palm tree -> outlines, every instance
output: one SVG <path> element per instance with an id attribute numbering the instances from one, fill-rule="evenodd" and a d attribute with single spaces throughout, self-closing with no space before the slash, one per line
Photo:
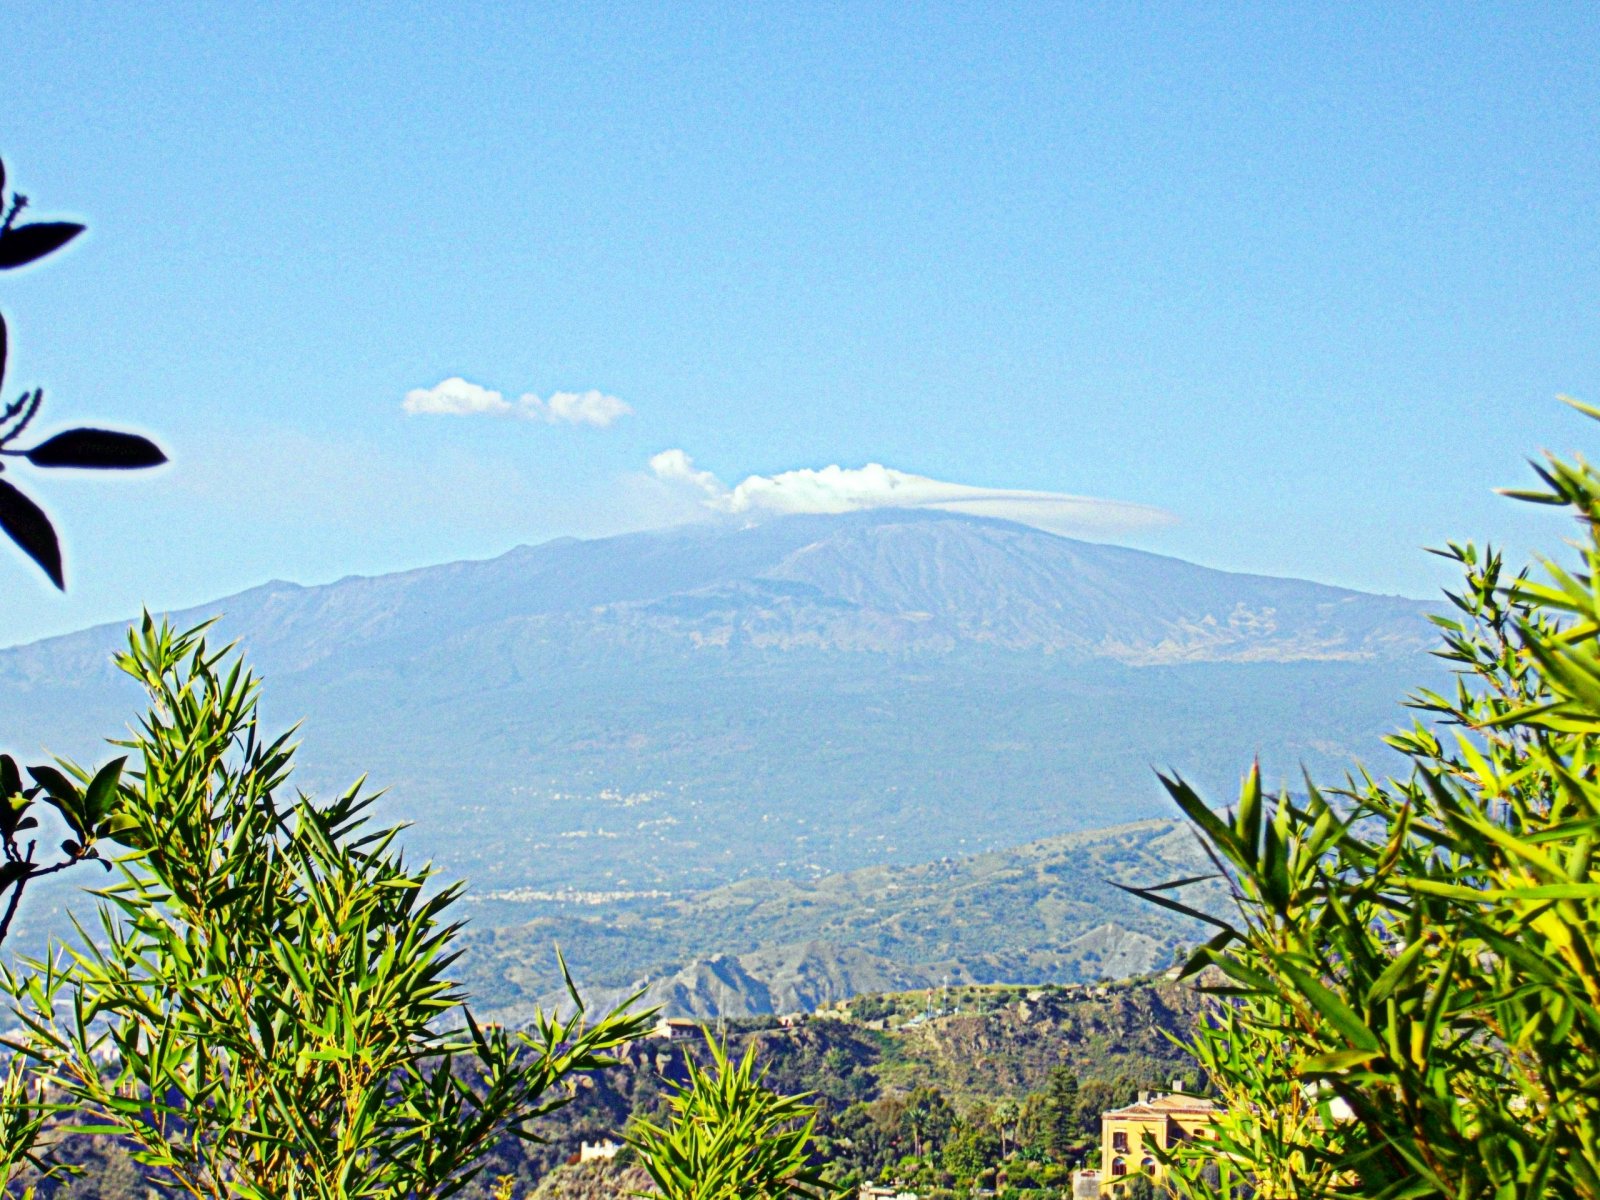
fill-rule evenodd
<path id="1" fill-rule="evenodd" d="M 1015 1099 L 1008 1097 L 998 1101 L 994 1107 L 994 1120 L 1001 1143 L 1001 1155 L 1003 1159 L 1008 1152 L 1008 1134 L 1014 1134 L 1016 1127 L 1021 1115 L 1021 1108 Z"/>

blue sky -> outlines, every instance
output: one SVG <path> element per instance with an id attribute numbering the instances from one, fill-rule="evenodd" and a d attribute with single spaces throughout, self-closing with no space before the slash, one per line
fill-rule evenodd
<path id="1" fill-rule="evenodd" d="M 1517 556 L 1560 543 L 1561 518 L 1495 498 L 1492 486 L 1524 483 L 1528 454 L 1596 446 L 1600 431 L 1554 402 L 1561 391 L 1600 401 L 1600 9 L 1595 6 L 673 6 L 351 5 L 9 4 L 0 51 L 7 87 L 0 155 L 39 215 L 78 215 L 91 233 L 41 268 L 0 278 L 13 347 L 6 388 L 46 387 L 45 429 L 96 422 L 152 432 L 174 463 L 145 479 L 60 475 L 26 481 L 63 531 L 70 591 L 63 599 L 9 550 L 0 643 L 220 596 L 272 577 L 310 582 L 481 555 L 561 534 L 588 536 L 686 519 L 775 488 L 746 478 L 876 464 L 943 485 L 1108 498 L 1168 515 L 1099 534 L 1212 565 L 1426 596 L 1451 579 L 1420 547 L 1455 537 L 1493 538 Z M 456 377 L 497 396 L 498 413 L 405 412 L 405 399 Z M 673 450 L 717 482 L 651 471 L 651 458 Z M 568 419 L 592 390 L 612 415 L 604 426 Z"/>

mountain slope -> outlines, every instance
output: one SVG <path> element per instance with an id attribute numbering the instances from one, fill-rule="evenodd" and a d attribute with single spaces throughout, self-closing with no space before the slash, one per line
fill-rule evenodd
<path id="1" fill-rule="evenodd" d="M 628 637 L 669 647 L 792 641 L 825 649 L 948 650 L 962 644 L 1093 654 L 1124 662 L 1362 660 L 1414 651 L 1427 640 L 1418 603 L 1300 581 L 1223 572 L 1144 552 L 1068 539 L 1009 522 L 931 511 L 880 511 L 821 517 L 797 516 L 739 529 L 697 526 L 586 541 L 564 539 L 514 550 L 493 560 L 460 562 L 308 588 L 276 581 L 179 615 L 186 618 L 226 613 L 228 630 L 245 636 L 252 655 L 268 672 L 300 672 L 324 662 L 388 664 L 397 656 L 528 627 L 566 633 L 584 629 L 604 643 Z M 46 683 L 63 669 L 101 671 L 108 626 L 0 653 L 0 678 L 13 683 Z"/>
<path id="2" fill-rule="evenodd" d="M 1396 721 L 1395 700 L 1425 676 L 1428 632 L 1418 603 L 1293 581 L 1224 573 L 1133 550 L 1073 541 L 1011 523 L 938 512 L 879 512 L 790 518 L 742 529 L 708 526 L 520 548 L 500 557 L 309 587 L 274 582 L 179 615 L 180 624 L 223 612 L 217 637 L 239 637 L 267 683 L 263 708 L 275 723 L 306 717 L 301 785 L 330 789 L 364 772 L 391 789 L 390 814 L 419 821 L 410 844 L 481 888 L 699 889 L 746 875 L 815 875 L 878 862 L 910 862 L 1167 812 L 1150 766 L 1176 766 L 1209 789 L 1227 788 L 1257 752 L 1273 774 L 1340 769 Z M 138 711 L 140 696 L 108 663 L 122 631 L 110 626 L 0 652 L 0 715 L 9 749 L 35 759 L 40 747 L 89 758 Z"/>

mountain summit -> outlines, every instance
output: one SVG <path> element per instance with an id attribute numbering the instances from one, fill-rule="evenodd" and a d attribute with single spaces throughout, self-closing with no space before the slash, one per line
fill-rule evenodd
<path id="1" fill-rule="evenodd" d="M 1417 604 L 1291 580 L 1226 573 L 1119 547 L 1076 541 L 1005 521 L 927 511 L 880 510 L 832 517 L 793 517 L 723 535 L 748 556 L 733 572 L 655 601 L 616 610 L 703 645 L 814 646 L 830 649 L 948 651 L 963 645 L 1105 657 L 1139 665 L 1178 662 L 1372 658 L 1414 652 L 1423 642 Z"/>
<path id="2" fill-rule="evenodd" d="M 1344 766 L 1395 722 L 1395 701 L 1419 678 L 1429 634 L 1421 603 L 1290 580 L 1221 572 L 1148 553 L 1068 539 L 1005 521 L 934 511 L 877 510 L 836 516 L 790 516 L 743 528 L 709 525 L 518 548 L 500 557 L 308 587 L 273 582 L 175 616 L 183 624 L 222 613 L 218 638 L 239 638 L 266 681 L 265 708 L 276 719 L 306 718 L 306 754 L 322 787 L 366 771 L 391 788 L 394 812 L 420 819 L 412 839 L 450 869 L 503 892 L 699 888 L 756 871 L 807 874 L 966 852 L 1167 811 L 1150 764 L 1178 767 L 1203 783 L 1227 787 L 1254 753 L 1278 771 Z M 12 750 L 33 757 L 41 745 L 88 758 L 138 710 L 139 696 L 108 662 L 123 632 L 109 625 L 0 653 L 0 711 Z"/>

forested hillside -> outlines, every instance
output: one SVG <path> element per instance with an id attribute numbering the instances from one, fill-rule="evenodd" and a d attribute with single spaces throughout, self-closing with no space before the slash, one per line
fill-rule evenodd
<path id="1" fill-rule="evenodd" d="M 934 1189 L 954 1179 L 945 1162 L 969 1149 L 994 1156 L 990 1169 L 1009 1156 L 1012 1181 L 1062 1182 L 1068 1167 L 1091 1152 L 1101 1110 L 1130 1101 L 1139 1089 L 1167 1089 L 1176 1077 L 1203 1088 L 1192 1063 L 1166 1036 L 1190 1029 L 1202 1002 L 1192 987 L 1157 976 L 1108 984 L 1036 988 L 964 987 L 865 996 L 787 1027 L 775 1016 L 711 1023 L 738 1051 L 754 1041 L 771 1085 L 785 1091 L 812 1091 L 821 1106 L 817 1151 L 843 1180 L 895 1174 Z M 638 1041 L 625 1048 L 620 1066 L 579 1081 L 574 1101 L 537 1126 L 542 1144 L 504 1140 L 464 1196 L 488 1200 L 497 1177 L 512 1176 L 519 1198 L 576 1153 L 580 1143 L 618 1137 L 634 1113 L 655 1113 L 662 1100 L 664 1080 L 683 1080 L 686 1057 L 706 1054 L 700 1035 Z M 75 1156 L 86 1170 L 66 1187 L 47 1182 L 40 1194 L 86 1200 L 146 1200 L 136 1165 L 106 1139 L 79 1139 Z"/>

